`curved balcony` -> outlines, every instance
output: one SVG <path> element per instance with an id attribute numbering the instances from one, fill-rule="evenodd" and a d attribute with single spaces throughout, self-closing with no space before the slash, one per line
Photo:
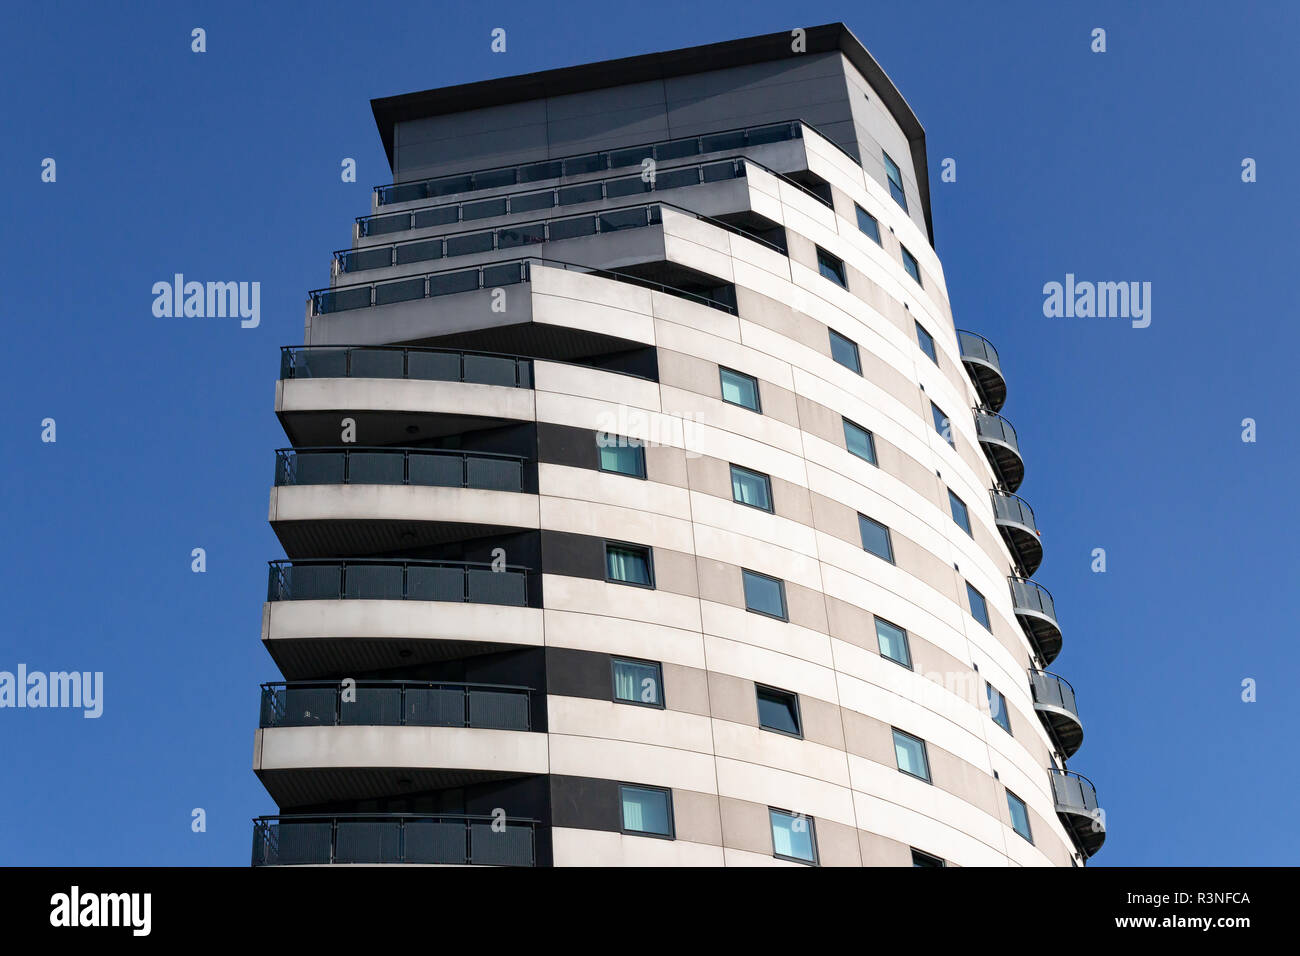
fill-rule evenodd
<path id="1" fill-rule="evenodd" d="M 963 330 L 957 330 L 961 359 L 983 404 L 995 412 L 999 412 L 1005 403 L 1007 395 L 1007 384 L 1002 372 L 997 351 L 987 339 L 975 333 Z"/>
<path id="2" fill-rule="evenodd" d="M 1056 811 L 1066 829 L 1070 832 L 1085 857 L 1092 857 L 1104 843 L 1106 834 L 1103 814 L 1098 805 L 1095 787 L 1089 779 L 1077 773 L 1050 768 L 1052 787 Z"/>
<path id="3" fill-rule="evenodd" d="M 532 389 L 532 360 L 526 357 L 486 352 L 447 349 L 370 346 L 289 346 L 281 348 L 280 379 L 315 379 L 368 378 L 469 383 Z"/>
<path id="4" fill-rule="evenodd" d="M 254 818 L 252 866 L 358 864 L 469 865 L 536 866 L 536 819 L 507 818 L 494 824 L 494 817 L 458 814 L 343 814 L 319 816 L 297 814 Z"/>
<path id="5" fill-rule="evenodd" d="M 359 681 L 347 686 L 338 680 L 263 683 L 259 727 L 264 728 L 334 726 L 394 726 L 447 727 L 531 731 L 532 688 L 510 685 L 399 681 Z"/>
<path id="6" fill-rule="evenodd" d="M 1074 689 L 1065 679 L 1046 671 L 1030 670 L 1030 685 L 1035 709 L 1064 758 L 1071 758 L 1079 749 L 1083 739 L 1083 728 L 1079 717 Z"/>
<path id="7" fill-rule="evenodd" d="M 995 413 L 975 408 L 974 414 L 978 438 L 1000 483 L 1010 492 L 1016 491 L 1023 481 L 1025 470 L 1024 461 L 1019 451 L 1017 437 L 1014 429 L 1006 419 Z"/>
<path id="8" fill-rule="evenodd" d="M 275 486 L 338 485 L 405 485 L 519 492 L 524 490 L 524 465 L 527 459 L 520 456 L 483 452 L 464 452 L 455 450 L 354 446 L 276 449 Z"/>
<path id="9" fill-rule="evenodd" d="M 1043 559 L 1043 548 L 1032 508 L 1021 498 L 1012 494 L 995 490 L 991 494 L 996 524 L 1024 577 L 1032 576 L 1040 567 Z"/>
<path id="10" fill-rule="evenodd" d="M 471 603 L 521 606 L 530 605 L 530 570 L 512 565 L 497 571 L 488 563 L 387 559 L 292 559 L 269 561 L 268 601 L 375 600 Z"/>
<path id="11" fill-rule="evenodd" d="M 1062 644 L 1062 633 L 1056 618 L 1052 596 L 1045 588 L 1031 580 L 1018 577 L 1009 578 L 1015 614 L 1043 662 L 1048 665 L 1059 655 Z"/>

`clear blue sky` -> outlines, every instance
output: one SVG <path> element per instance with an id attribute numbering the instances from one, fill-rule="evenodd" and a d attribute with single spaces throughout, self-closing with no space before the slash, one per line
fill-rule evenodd
<path id="1" fill-rule="evenodd" d="M 0 120 L 6 216 L 3 244 L 4 377 L 0 669 L 105 671 L 105 713 L 96 721 L 70 711 L 0 711 L 0 864 L 248 864 L 251 816 L 275 810 L 250 770 L 260 682 L 279 677 L 258 639 L 266 560 L 281 553 L 265 519 L 275 448 L 285 443 L 272 411 L 279 345 L 301 343 L 305 291 L 327 284 L 329 259 L 388 172 L 368 104 L 371 97 L 845 20 L 894 79 L 927 128 L 931 168 L 956 157 L 958 182 L 932 184 L 936 235 L 959 325 L 985 333 L 1000 348 L 1028 473 L 1022 492 L 1037 511 L 1048 557 L 1037 577 L 1056 594 L 1066 647 L 1054 668 L 1078 688 L 1087 739 L 1071 766 L 1097 782 L 1111 833 L 1097 864 L 1293 864 L 1300 850 L 1295 822 L 1297 699 L 1295 446 L 1297 325 L 1290 276 L 1295 276 L 1297 11 L 1295 4 L 1109 3 L 730 3 L 499 3 L 303 4 L 244 3 L 28 4 L 0 33 L 6 105 Z M 262 282 L 262 326 L 246 330 L 233 320 L 153 318 L 150 287 L 174 274 Z M 1152 282 L 1152 324 L 1042 317 L 1042 285 L 1070 272 L 1082 278 Z M 358 160 L 359 183 L 340 182 L 341 158 Z M 508 53 L 489 52 L 489 31 L 507 29 Z M 190 53 L 192 27 L 207 29 L 208 53 Z M 1108 53 L 1090 53 L 1089 32 L 1107 29 Z M 1258 703 L 1239 701 L 1244 677 L 1258 679 Z M 207 574 L 190 573 L 193 547 L 208 551 Z M 57 159 L 57 183 L 40 183 L 41 159 Z M 1257 159 L 1259 182 L 1241 183 L 1240 161 Z M 1094 547 L 1107 549 L 1108 573 L 1089 572 Z M 1242 418 L 1258 420 L 1258 443 L 1240 441 Z M 57 419 L 57 444 L 40 443 L 43 418 Z M 193 807 L 206 808 L 207 833 L 190 832 Z"/>

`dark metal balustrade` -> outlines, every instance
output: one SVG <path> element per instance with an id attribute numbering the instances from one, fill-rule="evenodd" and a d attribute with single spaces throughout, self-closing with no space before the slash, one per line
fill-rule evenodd
<path id="1" fill-rule="evenodd" d="M 991 494 L 996 524 L 1024 577 L 1032 576 L 1041 565 L 1043 558 L 1043 548 L 1032 508 L 1019 496 L 995 490 Z"/>
<path id="2" fill-rule="evenodd" d="M 1080 748 L 1084 734 L 1078 711 L 1074 689 L 1065 679 L 1046 671 L 1029 670 L 1030 685 L 1035 708 L 1064 758 L 1071 758 Z"/>
<path id="3" fill-rule="evenodd" d="M 315 726 L 394 726 L 449 727 L 530 731 L 530 688 L 520 686 L 445 682 L 383 681 L 362 680 L 345 687 L 340 681 L 305 681 L 262 684 L 260 723 L 261 728 L 291 728 Z"/>
<path id="4" fill-rule="evenodd" d="M 268 601 L 358 599 L 480 603 L 513 606 L 527 606 L 529 570 L 515 566 L 495 572 L 490 564 L 482 563 L 387 559 L 301 559 L 269 561 Z"/>
<path id="5" fill-rule="evenodd" d="M 957 330 L 961 359 L 982 403 L 994 412 L 999 412 L 1005 403 L 1007 395 L 1007 384 L 1001 368 L 997 351 L 987 339 L 975 333 L 964 330 Z"/>
<path id="6" fill-rule="evenodd" d="M 532 360 L 525 357 L 461 350 L 364 346 L 330 346 L 304 347 L 290 346 L 282 349 L 280 379 L 336 378 L 373 378 L 460 382 L 526 388 L 533 388 Z"/>
<path id="7" fill-rule="evenodd" d="M 286 448 L 277 450 L 275 484 L 279 486 L 334 484 L 406 485 L 466 488 L 518 492 L 523 491 L 523 457 L 485 452 L 350 446 L 346 448 Z"/>
<path id="8" fill-rule="evenodd" d="M 351 864 L 414 864 L 536 866 L 536 820 L 459 814 L 351 814 L 317 815 L 296 814 L 254 818 L 252 866 Z"/>
<path id="9" fill-rule="evenodd" d="M 974 413 L 978 438 L 999 481 L 1010 492 L 1015 492 L 1023 481 L 1025 470 L 1024 462 L 1019 450 L 1017 437 L 1014 429 L 1006 419 L 995 413 L 975 408 Z"/>
<path id="10" fill-rule="evenodd" d="M 1095 787 L 1089 779 L 1077 773 L 1049 767 L 1056 811 L 1064 826 L 1068 829 L 1086 858 L 1094 855 L 1104 842 L 1106 835 L 1104 819 L 1099 807 Z"/>
<path id="11" fill-rule="evenodd" d="M 1049 591 L 1034 581 L 1018 577 L 1009 578 L 1015 614 L 1045 664 L 1049 664 L 1059 655 L 1062 644 L 1062 633 L 1056 618 L 1053 599 Z"/>

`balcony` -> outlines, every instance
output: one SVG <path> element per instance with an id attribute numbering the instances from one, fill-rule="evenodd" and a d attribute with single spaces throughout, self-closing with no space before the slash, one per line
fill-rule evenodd
<path id="1" fill-rule="evenodd" d="M 1043 558 L 1043 548 L 1032 508 L 1021 498 L 1015 495 L 995 490 L 991 494 L 996 523 L 1023 577 L 1032 576 L 1041 565 Z"/>
<path id="2" fill-rule="evenodd" d="M 974 413 L 978 438 L 998 480 L 1008 491 L 1015 492 L 1023 481 L 1025 470 L 1024 461 L 1018 449 L 1018 443 L 1015 431 L 1008 421 L 995 413 L 975 408 Z"/>
<path id="3" fill-rule="evenodd" d="M 262 684 L 260 728 L 336 726 L 393 726 L 448 727 L 527 731 L 531 729 L 532 688 L 509 685 L 395 681 L 360 681 L 346 687 L 339 681 L 297 681 Z"/>
<path id="4" fill-rule="evenodd" d="M 426 815 L 406 814 L 344 814 L 329 816 L 293 815 L 258 817 L 254 821 L 252 866 L 359 864 L 468 865 L 536 866 L 536 819 L 506 818 L 495 826 L 493 817 L 455 814 Z"/>
<path id="5" fill-rule="evenodd" d="M 1029 670 L 1030 683 L 1035 709 L 1063 757 L 1069 759 L 1079 750 L 1083 737 L 1083 728 L 1079 717 L 1074 690 L 1067 680 L 1045 671 Z"/>
<path id="6" fill-rule="evenodd" d="M 1056 812 L 1086 858 L 1093 856 L 1106 840 L 1104 816 L 1098 805 L 1095 787 L 1088 778 L 1073 772 L 1051 768 L 1050 772 Z"/>
<path id="7" fill-rule="evenodd" d="M 519 388 L 532 388 L 532 360 L 526 357 L 450 349 L 356 346 L 290 347 L 281 348 L 281 380 L 367 378 L 470 383 Z"/>
<path id="8" fill-rule="evenodd" d="M 1016 577 L 1009 578 L 1015 613 L 1040 658 L 1044 664 L 1049 664 L 1059 655 L 1062 644 L 1062 633 L 1056 618 L 1052 596 L 1046 589 L 1032 580 Z"/>
<path id="9" fill-rule="evenodd" d="M 517 566 L 509 566 L 497 571 L 488 563 L 385 559 L 298 559 L 269 561 L 268 601 L 368 600 L 473 603 L 522 607 L 529 605 L 531 571 Z"/>
<path id="10" fill-rule="evenodd" d="M 978 334 L 959 329 L 957 333 L 962 361 L 971 379 L 982 404 L 994 412 L 999 412 L 1005 403 L 1007 395 L 1007 384 L 1001 369 L 997 351 L 988 340 Z"/>
<path id="11" fill-rule="evenodd" d="M 407 485 L 519 492 L 524 490 L 524 457 L 484 452 L 466 452 L 430 449 L 350 446 L 318 448 L 283 448 L 276 451 L 275 486 L 334 485 Z"/>

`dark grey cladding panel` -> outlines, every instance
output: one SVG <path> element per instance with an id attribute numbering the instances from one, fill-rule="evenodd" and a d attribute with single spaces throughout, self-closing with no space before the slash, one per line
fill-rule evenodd
<path id="1" fill-rule="evenodd" d="M 557 531 L 541 531 L 542 570 L 549 574 L 600 580 L 605 580 L 604 540 L 598 537 Z"/>
<path id="2" fill-rule="evenodd" d="M 546 648 L 546 679 L 548 695 L 603 700 L 611 700 L 613 695 L 611 656 L 607 654 L 563 648 Z"/>
<path id="3" fill-rule="evenodd" d="M 597 443 L 597 433 L 589 429 L 539 422 L 537 426 L 537 456 L 539 461 L 551 464 L 594 469 L 599 466 L 599 451 Z"/>
<path id="4" fill-rule="evenodd" d="M 622 818 L 619 797 L 618 782 L 594 778 L 552 775 L 550 779 L 551 785 L 551 821 L 554 826 L 617 832 L 622 831 Z"/>

